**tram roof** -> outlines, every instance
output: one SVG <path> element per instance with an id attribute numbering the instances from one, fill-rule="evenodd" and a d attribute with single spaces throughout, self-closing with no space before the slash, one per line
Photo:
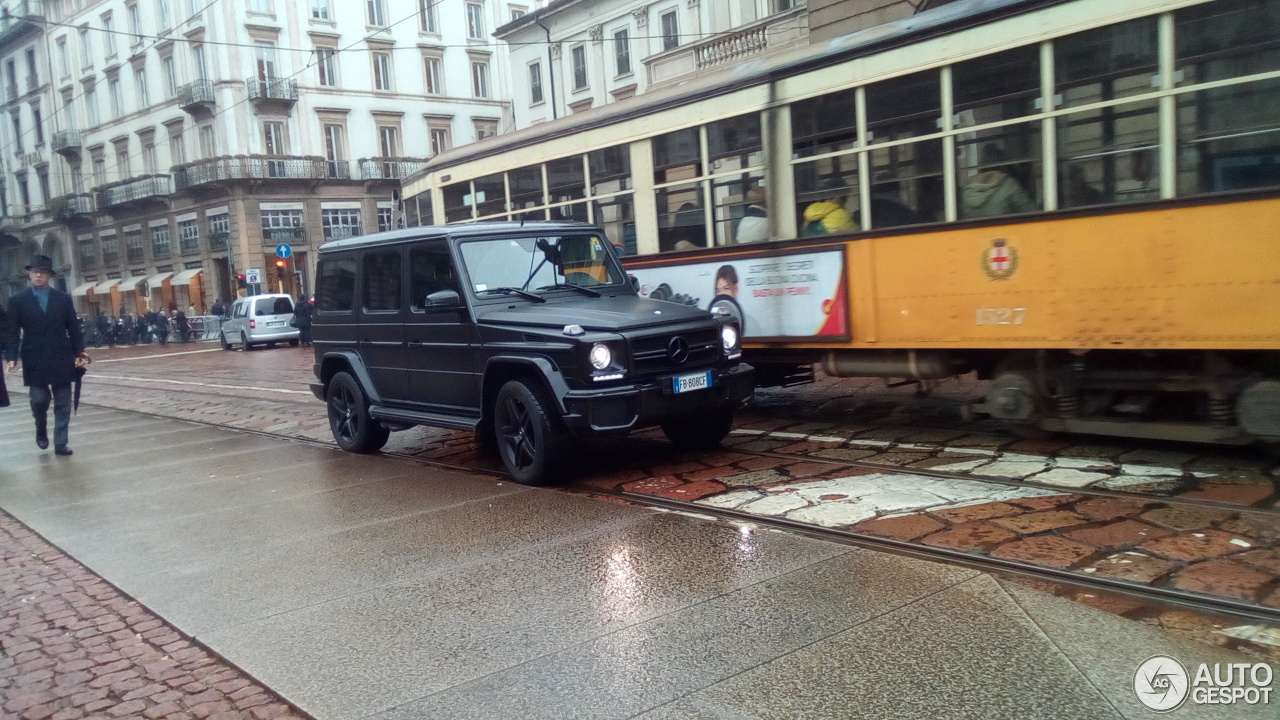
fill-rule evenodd
<path id="1" fill-rule="evenodd" d="M 692 98 L 717 96 L 772 79 L 817 69 L 861 55 L 881 51 L 1041 7 L 1066 3 L 1073 0 L 959 0 L 912 16 L 869 28 L 820 43 L 744 61 L 722 70 L 705 74 L 673 85 L 652 90 L 628 99 L 461 146 L 436 155 L 419 171 L 404 179 L 402 186 L 407 186 L 434 170 L 632 118 L 661 111 L 682 104 Z M 546 12 L 557 8 L 554 4 L 536 12 Z"/>

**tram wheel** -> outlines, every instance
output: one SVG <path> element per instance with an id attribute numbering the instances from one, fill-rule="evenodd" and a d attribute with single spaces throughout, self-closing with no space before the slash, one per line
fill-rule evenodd
<path id="1" fill-rule="evenodd" d="M 546 481 L 560 459 L 561 431 L 547 411 L 548 406 L 539 390 L 518 378 L 504 384 L 497 394 L 493 415 L 495 432 L 499 454 L 508 472 L 519 484 L 538 485 Z"/>
<path id="2" fill-rule="evenodd" d="M 1029 355 L 1020 353 L 1006 356 L 997 367 L 985 399 L 988 413 L 1000 423 L 1001 427 L 1017 437 L 1035 439 L 1049 437 L 1052 433 L 1039 427 L 1038 422 L 1044 415 L 1044 399 L 1038 391 L 1035 376 L 1035 359 Z"/>

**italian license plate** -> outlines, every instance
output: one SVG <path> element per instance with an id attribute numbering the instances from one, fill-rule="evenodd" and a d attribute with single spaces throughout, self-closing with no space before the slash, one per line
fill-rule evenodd
<path id="1" fill-rule="evenodd" d="M 712 373 L 709 371 L 700 373 L 677 376 L 672 378 L 673 384 L 673 391 L 677 394 L 711 387 L 712 383 Z"/>
<path id="2" fill-rule="evenodd" d="M 270 322 L 266 323 L 267 327 L 280 327 L 285 325 L 285 321 L 277 321 L 275 322 Z"/>

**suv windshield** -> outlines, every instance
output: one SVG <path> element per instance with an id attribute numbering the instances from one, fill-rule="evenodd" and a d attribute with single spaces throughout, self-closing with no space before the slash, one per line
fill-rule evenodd
<path id="1" fill-rule="evenodd" d="M 615 262 L 611 260 L 603 239 L 596 235 L 571 235 L 562 237 L 510 238 L 470 241 L 461 244 L 460 251 L 472 284 L 472 290 L 478 294 L 519 291 L 544 291 L 566 286 L 581 288 L 624 284 L 624 280 Z"/>
<path id="2" fill-rule="evenodd" d="M 291 300 L 286 297 L 277 297 L 275 298 L 261 298 L 255 301 L 255 307 L 254 316 L 289 314 L 293 312 L 293 308 Z"/>

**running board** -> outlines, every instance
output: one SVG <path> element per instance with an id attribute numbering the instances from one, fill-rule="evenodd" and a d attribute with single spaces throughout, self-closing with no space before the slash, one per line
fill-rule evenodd
<path id="1" fill-rule="evenodd" d="M 457 429 L 461 430 L 474 431 L 480 420 L 480 417 L 462 417 L 451 415 L 432 413 L 374 405 L 369 408 L 370 416 L 381 421 Z"/>
<path id="2" fill-rule="evenodd" d="M 1167 440 L 1238 445 L 1249 445 L 1254 439 L 1234 427 L 1216 427 L 1204 425 L 1087 418 L 1044 418 L 1036 424 L 1041 428 L 1048 431 L 1119 436 L 1156 440 Z"/>

